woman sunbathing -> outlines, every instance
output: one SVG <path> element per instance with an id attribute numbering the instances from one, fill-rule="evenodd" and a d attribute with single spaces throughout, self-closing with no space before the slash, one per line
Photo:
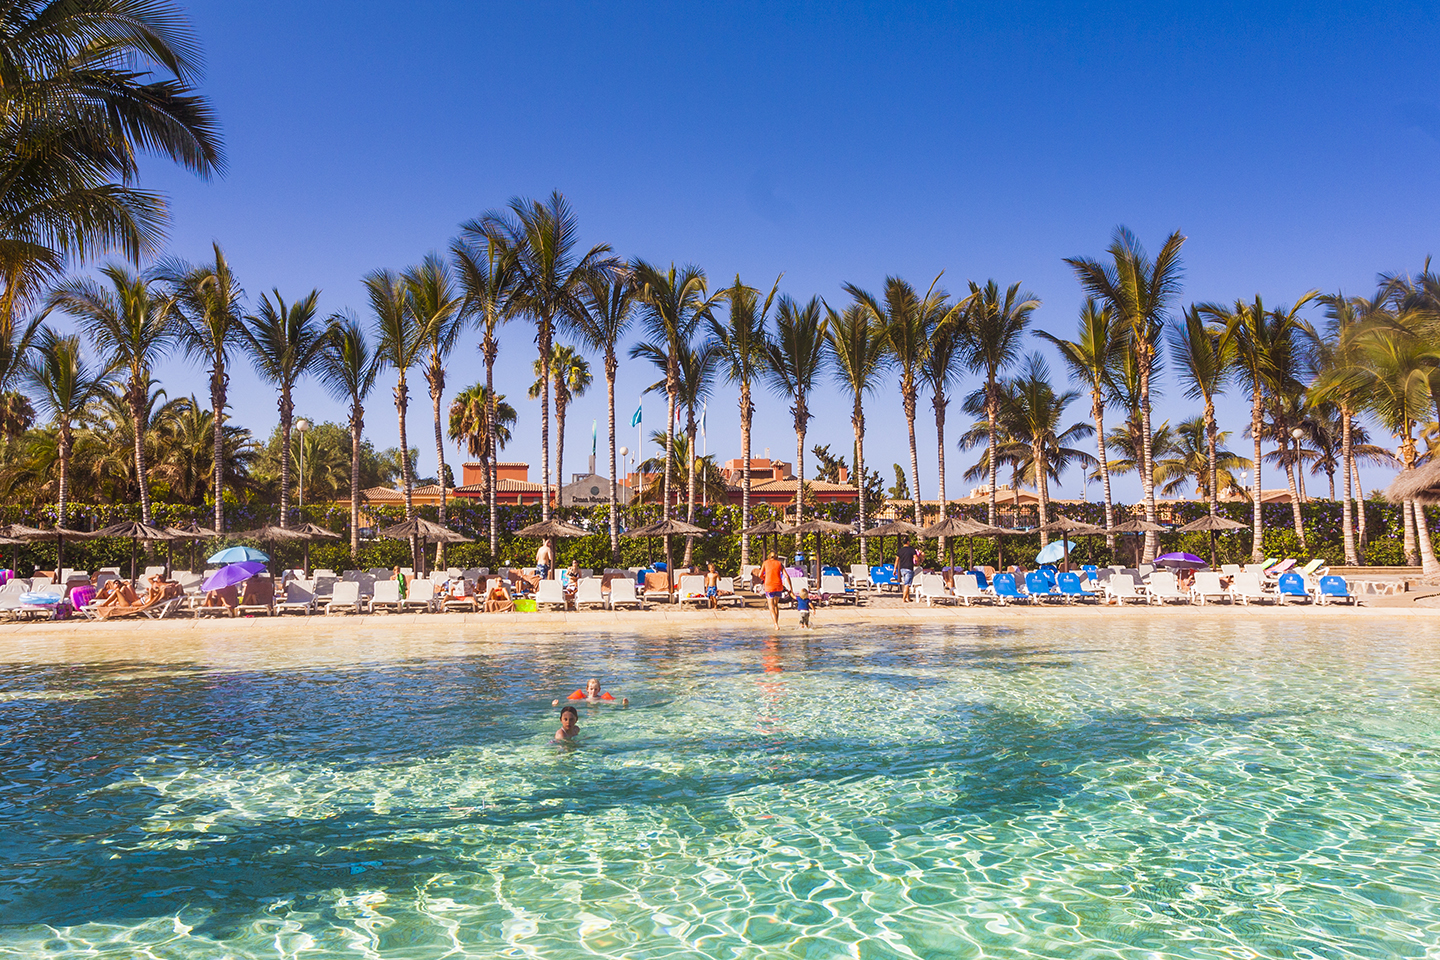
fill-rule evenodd
<path id="1" fill-rule="evenodd" d="M 514 608 L 513 598 L 504 580 L 496 580 L 494 586 L 488 591 L 485 602 L 485 613 L 506 612 L 512 612 Z"/>
<path id="2" fill-rule="evenodd" d="M 209 590 L 199 605 L 203 608 L 225 608 L 230 616 L 234 616 L 238 602 L 237 587 L 232 585 L 227 587 Z"/>
<path id="3" fill-rule="evenodd" d="M 161 576 L 152 577 L 151 584 L 143 598 L 139 598 L 128 584 L 122 584 L 111 597 L 101 603 L 95 613 L 102 619 L 139 614 L 184 595 L 179 583 Z"/>

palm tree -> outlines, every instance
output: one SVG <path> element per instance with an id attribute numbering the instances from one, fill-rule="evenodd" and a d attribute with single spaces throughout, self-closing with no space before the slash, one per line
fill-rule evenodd
<path id="1" fill-rule="evenodd" d="M 1201 311 L 1225 323 L 1223 350 L 1233 350 L 1236 362 L 1235 375 L 1251 394 L 1251 433 L 1254 445 L 1254 493 L 1252 559 L 1258 562 L 1264 557 L 1263 530 L 1262 441 L 1264 434 L 1263 416 L 1267 396 L 1290 390 L 1296 377 L 1295 351 L 1302 349 L 1300 338 L 1314 333 L 1297 311 L 1319 294 L 1317 290 L 1304 295 L 1290 307 L 1266 311 L 1259 295 L 1249 304 L 1237 301 L 1230 312 L 1211 304 L 1202 306 Z M 1295 521 L 1298 542 L 1304 550 L 1303 518 L 1297 516 Z M 1297 490 L 1292 497 L 1298 510 Z"/>
<path id="2" fill-rule="evenodd" d="M 181 347 L 190 356 L 208 363 L 213 438 L 214 530 L 225 531 L 224 498 L 225 418 L 228 396 L 230 353 L 239 340 L 243 322 L 242 291 L 219 244 L 213 245 L 214 263 L 197 266 L 176 262 L 167 269 L 167 277 L 173 284 L 177 300 L 178 334 Z"/>
<path id="3" fill-rule="evenodd" d="M 381 367 L 391 367 L 397 372 L 397 384 L 393 392 L 398 421 L 404 501 L 407 521 L 415 517 L 413 499 L 414 473 L 410 462 L 406 424 L 408 408 L 408 391 L 407 374 L 417 363 L 423 347 L 422 330 L 412 322 L 412 316 L 406 305 L 406 285 L 404 280 L 388 270 L 376 270 L 364 278 L 374 319 L 375 348 Z M 412 539 L 412 561 L 419 568 L 418 542 Z"/>
<path id="4" fill-rule="evenodd" d="M 111 370 L 90 368 L 85 364 L 78 336 L 61 336 L 47 328 L 41 331 L 32 356 L 24 371 L 25 381 L 42 410 L 50 414 L 56 427 L 56 461 L 58 465 L 57 526 L 66 526 L 69 491 L 69 468 L 75 424 L 89 404 L 105 390 Z"/>
<path id="5" fill-rule="evenodd" d="M 947 517 L 945 446 L 944 442 L 946 413 L 949 402 L 947 391 L 959 382 L 961 364 L 965 359 L 964 313 L 951 311 L 949 320 L 938 324 L 933 331 L 921 367 L 921 373 L 932 394 L 932 406 L 935 418 L 937 442 L 939 515 L 942 520 Z M 945 553 L 945 537 L 938 538 L 937 557 Z"/>
<path id="6" fill-rule="evenodd" d="M 542 416 L 541 440 L 542 476 L 546 494 L 542 498 L 542 519 L 549 520 L 550 461 L 549 424 L 550 420 L 549 369 L 553 338 L 557 325 L 567 326 L 581 315 L 583 291 L 592 279 L 612 275 L 620 264 L 608 255 L 612 249 L 606 244 L 599 244 L 577 259 L 575 255 L 578 225 L 563 196 L 557 190 L 545 203 L 517 198 L 511 200 L 508 215 L 494 211 L 462 227 L 465 233 L 489 239 L 513 265 L 517 278 L 511 297 L 514 307 L 535 321 L 543 383 L 541 394 Z"/>
<path id="7" fill-rule="evenodd" d="M 1182 323 L 1170 330 L 1169 345 L 1177 361 L 1181 382 L 1186 385 L 1188 398 L 1203 400 L 1204 408 L 1202 418 L 1207 439 L 1207 461 L 1212 474 L 1206 483 L 1197 485 L 1197 490 L 1208 491 L 1209 514 L 1214 517 L 1218 511 L 1219 484 L 1216 471 L 1222 468 L 1216 449 L 1219 441 L 1214 399 L 1222 391 L 1234 368 L 1233 341 L 1226 337 L 1224 329 L 1207 322 L 1200 309 L 1193 305 L 1184 311 Z"/>
<path id="8" fill-rule="evenodd" d="M 51 296 L 50 303 L 77 318 L 89 341 L 107 355 L 109 366 L 126 370 L 125 398 L 130 410 L 136 474 L 143 523 L 153 520 L 144 446 L 148 393 L 153 366 L 173 344 L 175 336 L 175 297 L 157 293 L 152 281 L 116 265 L 107 265 L 100 272 L 110 282 L 110 290 L 90 279 L 75 279 L 60 285 Z"/>
<path id="9" fill-rule="evenodd" d="M 795 524 L 803 523 L 804 452 L 808 422 L 812 416 L 809 410 L 808 399 L 821 368 L 822 356 L 828 328 L 828 319 L 824 316 L 820 299 L 816 296 L 802 306 L 783 294 L 777 304 L 776 330 L 766 354 L 766 363 L 763 374 L 774 390 L 792 400 L 791 411 L 797 442 L 796 479 L 797 479 Z M 796 533 L 796 552 L 801 549 L 802 536 Z"/>
<path id="10" fill-rule="evenodd" d="M 1107 467 L 1111 475 L 1122 476 L 1139 472 L 1143 459 L 1144 442 L 1138 414 L 1127 418 L 1122 426 L 1111 429 L 1105 440 L 1105 448 L 1117 455 L 1108 460 Z M 1153 428 L 1151 436 L 1152 464 L 1175 463 L 1179 446 L 1168 420 Z"/>
<path id="11" fill-rule="evenodd" d="M 899 373 L 900 394 L 906 419 L 910 445 L 914 520 L 917 525 L 922 524 L 920 487 L 918 475 L 918 452 L 914 427 L 918 404 L 918 385 L 931 334 L 940 323 L 949 321 L 956 308 L 946 308 L 947 294 L 937 288 L 940 276 L 936 276 L 923 300 L 909 283 L 897 277 L 887 277 L 885 284 L 885 302 L 883 307 L 875 297 L 852 283 L 843 284 L 843 289 L 885 330 L 887 346 Z"/>
<path id="12" fill-rule="evenodd" d="M 1230 435 L 1229 431 L 1212 432 L 1206 418 L 1202 416 L 1183 421 L 1175 430 L 1175 438 L 1170 449 L 1156 455 L 1156 482 L 1165 496 L 1179 495 L 1192 481 L 1197 495 L 1214 503 L 1218 488 L 1222 491 L 1243 493 L 1242 485 L 1236 480 L 1233 471 L 1251 469 L 1251 461 L 1221 447 Z"/>
<path id="13" fill-rule="evenodd" d="M 758 290 L 743 284 L 737 274 L 734 285 L 720 293 L 728 305 L 727 318 L 723 323 L 712 315 L 709 320 L 710 336 L 726 379 L 738 386 L 742 459 L 742 529 L 751 526 L 750 502 L 751 482 L 751 434 L 754 411 L 752 388 L 763 367 L 769 340 L 767 333 L 769 312 L 776 295 L 782 274 L 775 282 L 761 309 L 757 311 Z M 749 564 L 749 534 L 741 534 L 741 565 Z"/>
<path id="14" fill-rule="evenodd" d="M 541 379 L 547 367 L 551 379 L 550 384 L 553 389 L 557 430 L 556 447 L 556 459 L 557 487 L 564 487 L 563 461 L 566 415 L 571 400 L 583 395 L 593 383 L 588 361 L 569 345 L 555 344 L 547 364 L 543 364 L 538 360 L 534 362 L 533 369 L 537 379 L 529 388 L 528 395 L 531 399 L 537 399 L 546 385 Z"/>
<path id="15" fill-rule="evenodd" d="M 349 405 L 348 422 L 351 436 L 350 495 L 350 546 L 352 558 L 359 555 L 360 470 L 361 445 L 364 423 L 364 403 L 377 380 L 381 362 L 379 353 L 371 348 L 366 332 L 357 317 L 348 313 L 332 315 L 329 322 L 330 331 L 318 361 L 319 378 L 333 398 Z"/>
<path id="16" fill-rule="evenodd" d="M 868 311 L 857 304 L 853 304 L 838 314 L 827 308 L 827 346 L 835 379 L 851 393 L 853 406 L 851 419 L 855 446 L 855 483 L 860 492 L 858 502 L 860 531 L 867 529 L 866 517 L 864 441 L 865 431 L 864 396 L 875 389 L 889 357 L 885 329 Z M 868 537 L 860 537 L 860 561 L 868 566 L 867 549 Z"/>
<path id="17" fill-rule="evenodd" d="M 12 326 L 16 315 L 72 257 L 83 262 L 98 253 L 117 251 L 132 261 L 160 247 L 165 219 L 164 197 L 135 187 L 140 153 L 160 154 L 204 178 L 220 170 L 223 164 L 217 123 L 208 103 L 194 92 L 200 74 L 198 48 L 181 11 L 164 0 L 92 0 L 70 3 L 29 1 L 7 4 L 0 20 L 0 61 L 3 65 L 4 115 L 0 155 L 0 327 Z"/>
<path id="18" fill-rule="evenodd" d="M 998 418 L 1003 400 L 999 387 L 999 377 L 1002 371 L 1018 359 L 1024 331 L 1041 301 L 1017 283 L 1010 285 L 1002 297 L 997 283 L 992 278 L 983 288 L 972 282 L 964 313 L 963 330 L 965 356 L 970 370 L 985 374 L 986 419 L 989 426 L 989 524 L 995 525 L 998 510 L 997 469 Z"/>
<path id="19" fill-rule="evenodd" d="M 517 420 L 517 412 L 506 400 L 503 394 L 494 398 L 493 405 L 484 384 L 475 384 L 460 391 L 452 401 L 449 412 L 448 436 L 454 442 L 464 444 L 469 455 L 477 458 L 481 464 L 483 481 L 487 486 L 491 483 L 490 460 L 511 441 L 511 428 Z M 494 441 L 490 440 L 491 407 L 494 411 Z M 487 501 L 490 492 L 487 488 Z"/>
<path id="20" fill-rule="evenodd" d="M 246 318 L 246 323 L 241 327 L 242 339 L 261 378 L 278 387 L 281 441 L 280 527 L 288 526 L 291 436 L 293 421 L 293 391 L 296 384 L 315 367 L 325 347 L 330 331 L 329 323 L 317 323 L 318 290 L 314 290 L 292 304 L 287 304 L 277 289 L 263 295 L 256 313 Z"/>
<path id="21" fill-rule="evenodd" d="M 484 396 L 491 405 L 485 410 L 486 424 L 484 434 L 486 438 L 499 436 L 496 412 L 491 398 L 495 397 L 493 373 L 499 349 L 498 326 L 510 317 L 512 310 L 512 297 L 518 278 L 513 255 L 505 246 L 492 242 L 474 223 L 464 226 L 461 237 L 452 242 L 451 251 L 464 295 L 463 309 L 467 316 L 474 318 L 482 330 L 481 353 L 485 368 Z M 495 450 L 492 444 L 481 458 L 486 475 L 490 555 L 498 557 L 499 547 L 496 462 Z"/>
<path id="22" fill-rule="evenodd" d="M 447 263 L 433 252 L 426 256 L 420 265 L 405 271 L 406 307 L 416 328 L 424 352 L 428 353 L 423 369 L 432 401 L 434 437 L 437 460 L 437 476 L 441 491 L 437 520 L 443 527 L 446 522 L 446 477 L 441 407 L 445 383 L 445 363 L 455 346 L 468 318 L 462 310 L 463 298 L 456 290 Z M 436 543 L 436 567 L 444 566 L 444 543 Z"/>
<path id="23" fill-rule="evenodd" d="M 1366 318 L 1382 310 L 1382 304 L 1358 297 L 1348 298 L 1339 293 L 1318 298 L 1325 305 L 1329 326 L 1326 334 L 1317 345 L 1318 376 L 1310 388 L 1317 402 L 1333 402 L 1340 414 L 1340 467 L 1344 476 L 1342 508 L 1342 541 L 1347 565 L 1359 565 L 1360 557 L 1356 539 L 1353 478 L 1356 470 L 1355 445 L 1355 417 L 1363 402 L 1361 393 L 1364 377 L 1357 366 L 1359 359 L 1355 346 L 1356 335 Z M 1363 523 L 1363 502 L 1360 516 Z"/>
<path id="24" fill-rule="evenodd" d="M 716 466 L 714 455 L 693 455 L 691 447 L 682 433 L 673 438 L 671 461 L 672 474 L 687 484 L 692 481 L 713 502 L 723 502 L 727 495 L 727 487 L 723 475 Z M 663 475 L 664 467 L 659 457 L 652 457 L 639 462 L 638 469 L 641 474 Z M 642 502 L 645 495 L 658 496 L 659 491 L 655 489 L 664 479 L 651 479 L 649 488 L 640 490 Z M 664 434 L 660 431 L 654 431 L 651 435 L 652 444 L 664 447 Z"/>
<path id="25" fill-rule="evenodd" d="M 666 272 L 642 260 L 636 260 L 631 267 L 643 305 L 642 322 L 649 340 L 631 347 L 631 358 L 664 356 L 667 411 L 665 470 L 662 487 L 664 516 L 669 518 L 671 509 L 670 450 L 674 436 L 674 427 L 680 375 L 679 363 L 682 350 L 687 349 L 700 324 L 708 321 L 721 295 L 708 296 L 704 270 L 691 264 L 679 269 L 672 263 Z"/>
<path id="26" fill-rule="evenodd" d="M 1094 421 L 1098 450 L 1097 464 L 1104 497 L 1104 523 L 1107 534 L 1107 546 L 1113 553 L 1116 535 L 1110 532 L 1114 525 L 1112 490 L 1105 449 L 1104 411 L 1107 401 L 1106 395 L 1119 355 L 1128 349 L 1125 330 L 1116 323 L 1113 308 L 1099 305 L 1093 298 L 1087 298 L 1081 309 L 1076 340 L 1063 340 L 1045 331 L 1037 330 L 1036 334 L 1054 345 L 1074 376 L 1089 386 L 1092 401 L 1091 416 Z"/>
<path id="27" fill-rule="evenodd" d="M 1158 333 L 1168 319 L 1169 304 L 1179 295 L 1182 270 L 1179 253 L 1185 239 L 1177 230 L 1170 235 L 1152 262 L 1135 236 L 1126 228 L 1118 227 L 1108 251 L 1108 263 L 1089 258 L 1066 258 L 1087 295 L 1107 304 L 1114 310 L 1117 322 L 1128 331 L 1128 341 L 1136 356 L 1139 375 L 1139 406 L 1143 443 L 1140 477 L 1147 521 L 1156 521 L 1153 466 L 1150 444 L 1151 425 L 1150 382 L 1157 356 Z M 1153 559 L 1159 544 L 1155 533 L 1146 533 L 1143 560 Z"/>
<path id="28" fill-rule="evenodd" d="M 619 563 L 618 468 L 616 449 L 616 428 L 615 383 L 618 370 L 618 347 L 630 324 L 637 296 L 637 290 L 628 271 L 617 271 L 613 277 L 594 277 L 587 283 L 579 314 L 573 319 L 576 332 L 590 348 L 601 352 L 606 381 L 610 488 L 609 521 L 612 562 Z"/>

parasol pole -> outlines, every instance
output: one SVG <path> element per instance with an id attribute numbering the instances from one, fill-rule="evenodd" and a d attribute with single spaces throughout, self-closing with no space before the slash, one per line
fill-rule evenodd
<path id="1" fill-rule="evenodd" d="M 132 551 L 131 578 L 132 584 L 138 583 L 137 570 L 137 537 L 132 535 Z"/>

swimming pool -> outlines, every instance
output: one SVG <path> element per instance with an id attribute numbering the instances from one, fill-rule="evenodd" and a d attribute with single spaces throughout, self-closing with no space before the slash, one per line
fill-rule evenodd
<path id="1" fill-rule="evenodd" d="M 336 631 L 303 644 L 300 623 L 271 639 L 152 640 L 95 651 L 79 641 L 36 649 L 8 641 L 0 681 L 0 956 L 335 957 L 541 956 L 546 957 L 1423 956 L 1440 944 L 1440 631 L 1423 619 L 1250 617 L 1228 610 L 1219 616 L 1003 622 L 823 629 L 804 635 L 702 630 L 492 639 L 454 628 L 409 637 Z M 633 706 L 580 707 L 581 749 L 548 746 L 558 713 L 549 705 L 595 674 Z"/>

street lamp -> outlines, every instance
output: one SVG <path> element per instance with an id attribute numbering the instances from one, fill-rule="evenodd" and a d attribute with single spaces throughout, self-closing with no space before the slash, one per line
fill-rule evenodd
<path id="1" fill-rule="evenodd" d="M 294 429 L 300 434 L 299 457 L 298 506 L 303 510 L 304 459 L 304 438 L 310 427 L 309 421 L 301 417 L 294 423 Z"/>
<path id="2" fill-rule="evenodd" d="M 627 458 L 629 454 L 629 449 L 625 446 L 620 446 L 617 451 L 620 459 L 621 468 L 628 470 Z M 612 486 L 618 484 L 618 477 L 611 477 Z"/>

